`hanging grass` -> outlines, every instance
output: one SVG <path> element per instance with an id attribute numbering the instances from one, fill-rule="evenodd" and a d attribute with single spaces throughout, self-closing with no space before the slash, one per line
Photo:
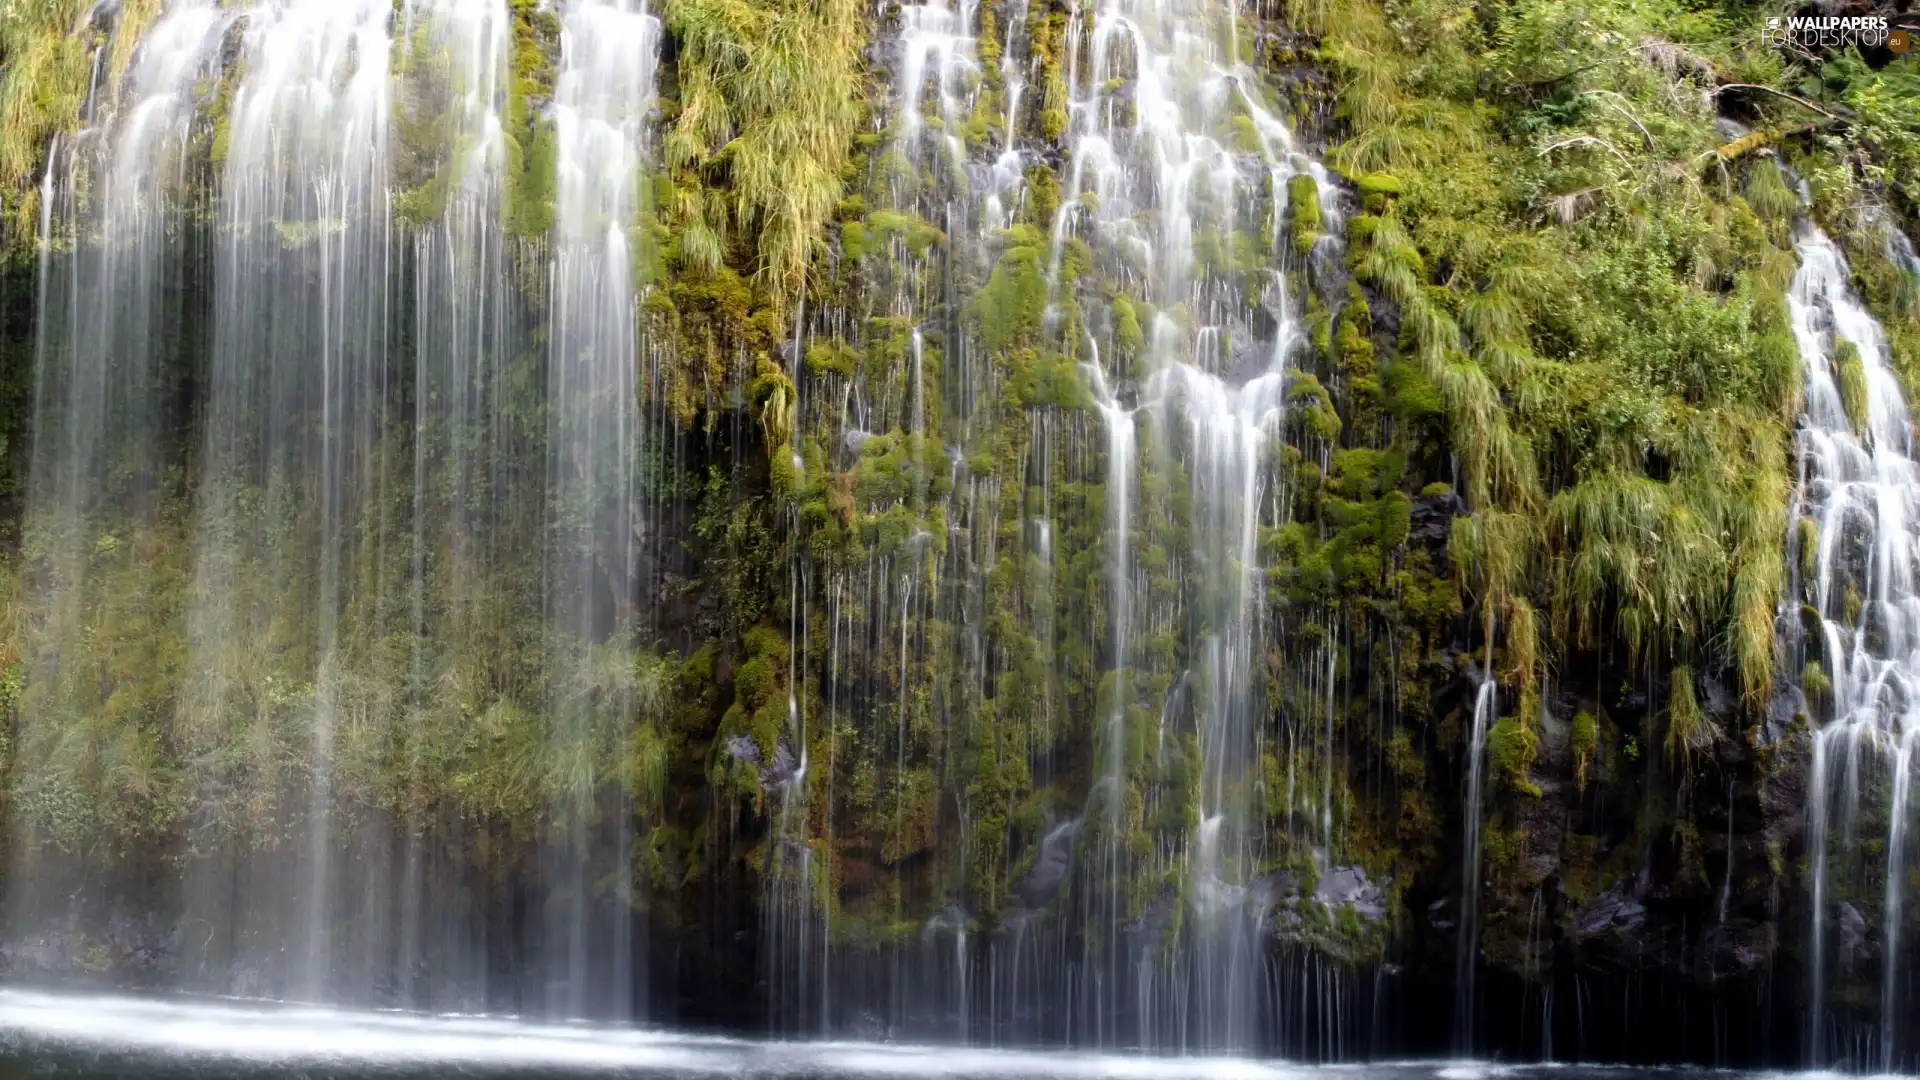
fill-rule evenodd
<path id="1" fill-rule="evenodd" d="M 1668 725 L 1665 748 L 1669 763 L 1684 772 L 1696 756 L 1711 748 L 1719 735 L 1713 723 L 1701 710 L 1696 698 L 1691 667 L 1683 665 L 1671 671 L 1667 715 Z"/>
<path id="2" fill-rule="evenodd" d="M 17 239 L 32 237 L 38 212 L 38 193 L 33 184 L 54 133 L 75 128 L 86 105 L 94 50 L 104 44 L 93 22 L 83 23 L 95 8 L 82 0 L 0 0 L 0 210 L 12 219 L 12 235 Z M 162 6 L 159 0 L 126 0 L 112 8 L 104 95 L 116 94 L 140 40 Z"/>
<path id="3" fill-rule="evenodd" d="M 1348 247 L 1355 276 L 1397 308 L 1402 355 L 1416 361 L 1442 401 L 1448 441 L 1472 515 L 1456 521 L 1449 550 L 1513 661 L 1548 639 L 1556 656 L 1528 666 L 1538 672 L 1581 650 L 1622 651 L 1632 662 L 1664 667 L 1685 656 L 1734 670 L 1749 708 L 1762 702 L 1774 675 L 1773 617 L 1785 573 L 1786 505 L 1801 373 L 1783 298 L 1796 264 L 1782 225 L 1800 206 L 1772 160 L 1753 160 L 1724 184 L 1704 182 L 1696 162 L 1722 146 L 1712 102 L 1700 93 L 1724 70 L 1758 81 L 1789 78 L 1786 69 L 1750 63 L 1735 22 L 1609 1 L 1572 11 L 1544 0 L 1519 0 L 1476 22 L 1456 6 L 1415 0 L 1388 13 L 1376 0 L 1335 0 L 1302 6 L 1340 83 L 1335 111 L 1351 130 L 1332 157 L 1348 174 L 1391 169 L 1400 190 L 1348 221 Z M 1775 108 L 1805 118 L 1791 100 L 1756 100 L 1764 130 Z M 1554 636 L 1535 634 L 1523 613 L 1537 606 Z M 1566 192 L 1577 193 L 1578 213 L 1552 212 Z"/>
<path id="4" fill-rule="evenodd" d="M 1788 219 L 1801 210 L 1799 197 L 1787 186 L 1776 161 L 1770 157 L 1753 161 L 1747 166 L 1744 193 L 1747 202 L 1759 216 L 1768 220 L 1781 221 Z"/>
<path id="5" fill-rule="evenodd" d="M 722 237 L 752 237 L 752 279 L 781 307 L 804 291 L 809 263 L 843 194 L 842 175 L 863 110 L 861 56 L 867 29 L 863 6 L 852 0 L 781 0 L 775 3 L 749 3 L 742 0 L 675 0 L 665 6 L 666 23 L 678 49 L 679 113 L 666 134 L 664 153 L 667 166 L 726 193 L 726 201 L 690 200 L 680 205 L 679 223 L 695 241 L 682 247 L 702 266 L 711 266 Z"/>

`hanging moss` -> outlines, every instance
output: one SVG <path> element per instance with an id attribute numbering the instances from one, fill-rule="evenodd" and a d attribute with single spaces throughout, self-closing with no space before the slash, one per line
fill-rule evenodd
<path id="1" fill-rule="evenodd" d="M 1584 794 L 1588 784 L 1589 773 L 1598 743 L 1598 722 L 1592 713 L 1583 710 L 1575 713 L 1571 728 L 1571 748 L 1574 756 L 1576 789 Z"/>
<path id="2" fill-rule="evenodd" d="M 1319 239 L 1322 222 L 1318 187 L 1312 176 L 1302 173 L 1291 177 L 1287 184 L 1287 205 L 1288 231 L 1295 253 L 1302 256 L 1309 254 Z"/>
<path id="3" fill-rule="evenodd" d="M 699 177 L 726 198 L 681 208 L 682 223 L 752 237 L 751 278 L 782 308 L 805 287 L 814 253 L 843 195 L 843 173 L 864 108 L 858 88 L 868 25 L 856 0 L 759 4 L 736 0 L 672 0 L 663 11 L 677 47 L 679 112 L 665 135 L 663 153 L 668 168 Z"/>
<path id="4" fill-rule="evenodd" d="M 1012 346 L 1037 343 L 1045 312 L 1047 285 L 1044 269 L 1044 239 L 1034 228 L 1022 226 L 1012 231 L 1008 238 L 1009 246 L 1002 252 L 985 286 L 979 290 L 969 305 L 969 315 L 979 325 L 983 344 L 990 353 L 1002 352 Z"/>
<path id="5" fill-rule="evenodd" d="M 1712 722 L 1702 713 L 1694 693 L 1692 668 L 1682 665 L 1671 672 L 1667 714 L 1668 728 L 1665 746 L 1669 760 L 1677 765 L 1686 765 L 1696 755 L 1712 745 L 1716 737 Z"/>
<path id="6" fill-rule="evenodd" d="M 1751 161 L 1745 168 L 1744 196 L 1747 202 L 1760 217 L 1775 221 L 1786 221 L 1801 211 L 1800 199 L 1787 185 L 1775 160 L 1769 156 Z"/>
<path id="7" fill-rule="evenodd" d="M 508 231 L 523 238 L 543 238 L 553 226 L 557 144 L 552 122 L 546 115 L 553 93 L 558 60 L 561 27 L 557 15 L 532 0 L 512 0 L 512 72 L 507 84 L 507 104 L 503 119 L 506 175 L 505 216 Z"/>
<path id="8" fill-rule="evenodd" d="M 1542 794 L 1540 788 L 1530 780 L 1529 772 L 1537 754 L 1538 736 L 1529 723 L 1513 717 L 1503 717 L 1492 725 L 1487 734 L 1487 750 L 1489 763 L 1496 775 L 1515 791 L 1536 798 Z"/>
<path id="9" fill-rule="evenodd" d="M 1865 367 L 1857 348 L 1852 342 L 1843 338 L 1836 341 L 1833 358 L 1833 371 L 1842 406 L 1848 421 L 1856 435 L 1863 434 L 1870 423 L 1870 406 Z"/>

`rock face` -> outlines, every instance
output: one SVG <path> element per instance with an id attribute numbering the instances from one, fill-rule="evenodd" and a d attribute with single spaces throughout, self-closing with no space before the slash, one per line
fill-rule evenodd
<path id="1" fill-rule="evenodd" d="M 1014 886 L 1014 892 L 1029 908 L 1042 908 L 1053 902 L 1065 884 L 1072 869 L 1076 843 L 1082 828 L 1081 820 L 1076 819 L 1055 826 L 1045 834 L 1031 868 Z"/>
<path id="2" fill-rule="evenodd" d="M 1888 821 L 1832 838 L 1833 886 L 1814 909 L 1809 730 L 1833 719 L 1825 621 L 1883 650 L 1897 627 L 1869 587 L 1808 603 L 1809 559 L 1875 581 L 1875 514 L 1835 522 L 1830 546 L 1792 462 L 1799 330 L 1830 361 L 1836 395 L 1856 391 L 1834 333 L 1862 324 L 1830 294 L 1774 309 L 1807 213 L 1839 213 L 1882 251 L 1832 265 L 1842 293 L 1866 293 L 1892 323 L 1879 394 L 1915 369 L 1906 279 L 1920 265 L 1854 127 L 1894 139 L 1890 121 L 1821 129 L 1729 85 L 1692 25 L 1637 25 L 1660 5 L 1611 4 L 1604 37 L 1529 60 L 1438 5 L 290 0 L 278 64 L 318 56 L 319 74 L 268 69 L 260 23 L 151 40 L 196 58 L 90 86 L 115 58 L 154 56 L 119 28 L 165 4 L 95 5 L 64 76 L 78 83 L 1 96 L 65 135 L 35 176 L 0 175 L 3 218 L 46 234 L 0 238 L 0 772 L 5 772 L 6 910 L 0 968 L 18 977 L 791 1033 L 1353 1059 L 1371 1052 L 1825 1064 L 1807 1031 L 1865 1046 L 1911 1000 L 1919 903 L 1887 956 L 1886 896 L 1859 867 Z M 239 218 L 232 176 L 305 190 L 312 164 L 249 132 L 334 130 L 382 148 L 303 211 Z M 341 108 L 254 124 L 242 79 L 283 78 Z M 178 144 L 140 141 L 133 102 L 177 80 Z M 1891 65 L 1783 63 L 1843 100 Z M 0 28 L 0 82 L 50 68 Z M 1820 170 L 1806 194 L 1777 161 L 1805 151 Z"/>

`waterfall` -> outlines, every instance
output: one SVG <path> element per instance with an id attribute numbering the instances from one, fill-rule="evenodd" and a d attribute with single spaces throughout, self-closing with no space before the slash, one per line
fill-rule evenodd
<path id="1" fill-rule="evenodd" d="M 629 232 L 640 206 L 638 189 L 652 107 L 659 24 L 637 0 L 584 0 L 565 9 L 555 101 L 557 184 L 549 363 L 547 377 L 549 527 L 543 572 L 555 652 L 548 666 L 549 747 L 567 773 L 556 812 L 569 834 L 553 841 L 554 877 L 565 900 L 548 913 L 548 968 L 555 1011 L 578 1016 L 587 1004 L 593 876 L 606 871 L 590 866 L 594 803 L 614 779 L 597 759 L 631 721 L 630 650 L 637 628 L 632 603 L 637 529 L 636 455 L 641 442 L 637 399 L 638 329 Z M 620 884 L 609 911 L 612 968 L 603 985 L 616 1014 L 625 1014 L 632 989 L 629 885 Z M 616 882 L 631 882 L 629 812 L 617 811 L 606 848 L 616 855 Z"/>
<path id="2" fill-rule="evenodd" d="M 1142 1044 L 1171 1049 L 1244 1049 L 1253 1043 L 1255 1019 L 1270 1004 L 1260 925 L 1266 898 L 1250 878 L 1267 838 L 1252 817 L 1250 791 L 1266 704 L 1259 676 L 1265 607 L 1257 537 L 1277 505 L 1267 455 L 1285 417 L 1289 358 L 1296 339 L 1289 296 L 1301 282 L 1279 275 L 1261 302 L 1251 304 L 1220 266 L 1215 246 L 1259 220 L 1263 205 L 1278 219 L 1284 210 L 1286 181 L 1302 167 L 1283 128 L 1257 100 L 1258 79 L 1238 62 L 1236 38 L 1212 36 L 1207 5 L 1109 0 L 1081 15 L 1070 55 L 1087 65 L 1070 77 L 1067 137 L 1072 163 L 1053 231 L 1051 295 L 1057 308 L 1071 299 L 1068 241 L 1085 239 L 1099 258 L 1131 263 L 1155 312 L 1137 351 L 1110 350 L 1102 383 L 1135 395 L 1150 419 L 1152 469 L 1181 471 L 1192 505 L 1189 536 L 1171 541 L 1193 583 L 1176 623 L 1157 610 L 1150 626 L 1134 627 L 1126 580 L 1135 572 L 1125 560 L 1115 564 L 1116 652 L 1110 742 L 1127 743 L 1143 694 L 1173 673 L 1121 677 L 1132 661 L 1120 631 L 1148 634 L 1171 628 L 1184 637 L 1196 683 L 1192 741 L 1156 739 L 1158 759 L 1133 764 L 1161 798 L 1192 798 L 1193 822 L 1178 859 L 1189 909 L 1177 947 L 1167 953 L 1145 935 L 1137 943 L 1135 1013 Z M 1160 531 L 1139 518 L 1146 504 L 1113 495 L 1114 550 L 1125 553 L 1129 530 Z M 1109 454 L 1131 453 L 1131 421 L 1117 405 L 1101 406 L 1112 435 Z M 1118 749 L 1109 749 L 1108 797 L 1118 803 L 1128 782 Z M 1253 131 L 1254 139 L 1230 147 L 1218 134 L 1231 120 Z M 1174 770 L 1192 776 L 1191 795 L 1160 787 Z M 1138 882 L 1138 866 L 1106 885 L 1117 894 Z"/>
<path id="3" fill-rule="evenodd" d="M 14 735 L 10 823 L 18 836 L 67 845 L 75 798 L 118 798 L 135 807 L 152 763 L 146 739 L 126 733 L 124 707 L 114 708 L 114 685 L 87 659 L 90 642 L 118 634 L 147 612 L 169 610 L 178 558 L 163 506 L 179 485 L 164 466 L 181 426 L 169 344 L 188 332 L 199 307 L 187 280 L 203 254 L 183 238 L 197 207 L 187 205 L 197 84 L 213 66 L 230 13 L 202 0 L 178 0 L 160 14 L 117 85 L 96 80 L 83 130 L 53 141 L 42 186 L 33 396 L 33 434 L 21 549 L 23 595 L 45 615 L 25 644 L 19 730 Z M 6 912 L 12 925 L 31 926 L 63 904 L 73 888 L 50 858 L 34 866 L 30 843 L 16 839 Z M 129 780 L 118 793 L 83 793 L 53 779 L 80 761 L 120 758 Z"/>
<path id="4" fill-rule="evenodd" d="M 177 982 L 199 990 L 363 1004 L 629 1013 L 644 941 L 634 934 L 627 752 L 635 708 L 637 457 L 642 443 L 632 229 L 641 211 L 659 24 L 638 5 L 580 0 L 555 13 L 484 0 L 262 0 L 241 10 L 203 0 L 171 0 L 117 72 L 101 49 L 84 129 L 57 141 L 45 180 L 28 544 L 35 607 L 25 693 L 22 759 L 50 765 L 16 774 L 13 824 L 35 841 L 7 902 L 26 929 L 121 900 L 59 850 L 75 796 L 182 837 L 167 876 L 137 886 L 156 916 L 176 918 Z M 474 852 L 519 842 L 448 795 L 492 783 L 550 805 L 530 912 L 517 914 L 505 886 L 475 873 Z M 559 75 L 533 137 L 508 130 L 516 21 L 525 35 L 550 34 Z M 550 237 L 513 232 L 507 176 L 551 155 L 556 197 Z M 519 754 L 517 776 L 476 775 L 447 749 L 531 732 L 545 745 Z M 62 655 L 86 651 L 100 669 L 80 680 Z M 80 774 L 98 791 L 52 786 Z M 504 957 L 520 969 L 491 984 Z"/>
<path id="5" fill-rule="evenodd" d="M 1849 971 L 1863 943 L 1844 931 L 1836 951 L 1827 933 L 1838 911 L 1843 926 L 1862 917 L 1857 906 L 1880 898 L 1873 883 L 1884 874 L 1881 1016 L 1877 1062 L 1857 1062 L 1893 1070 L 1899 1041 L 1897 970 L 1900 916 L 1913 748 L 1920 721 L 1920 598 L 1915 589 L 1916 538 L 1920 533 L 1911 423 L 1880 326 L 1850 290 L 1847 264 L 1832 240 L 1805 221 L 1795 228 L 1794 245 L 1799 261 L 1787 301 L 1807 383 L 1799 438 L 1800 474 L 1795 504 L 1802 597 L 1809 620 L 1802 687 L 1815 720 L 1807 794 L 1811 890 L 1809 1063 L 1824 1066 L 1829 1058 L 1827 1002 L 1835 966 Z M 1859 831 L 1884 811 L 1888 838 L 1883 866 L 1857 859 Z"/>
<path id="6" fill-rule="evenodd" d="M 31 699 L 105 717 L 92 749 L 173 818 L 143 834 L 179 837 L 154 907 L 176 917 L 174 983 L 200 991 L 418 1009 L 634 1017 L 652 970 L 645 904 L 675 889 L 734 888 L 717 869 L 759 875 L 759 964 L 782 1032 L 842 1031 L 850 1018 L 902 1036 L 1200 1052 L 1337 1054 L 1365 1016 L 1360 959 L 1318 954 L 1368 887 L 1350 839 L 1348 663 L 1362 635 L 1320 600 L 1270 604 L 1288 537 L 1329 530 L 1295 495 L 1334 476 L 1342 447 L 1314 336 L 1341 316 L 1340 189 L 1289 133 L 1234 6 L 1203 0 L 1104 0 L 1064 9 L 949 0 L 889 8 L 877 66 L 891 79 L 862 189 L 836 207 L 819 280 L 782 308 L 729 265 L 696 286 L 740 290 L 755 346 L 713 360 L 704 433 L 662 399 L 659 357 L 702 334 L 674 280 L 649 296 L 650 245 L 679 211 L 650 204 L 685 178 L 652 171 L 661 23 L 640 0 L 259 0 L 248 8 L 174 0 L 49 173 L 31 514 L 36 579 L 56 617 L 36 632 Z M 772 489 L 783 510 L 749 522 L 786 563 L 786 603 L 735 614 L 650 581 L 650 543 L 717 550 L 703 482 L 732 468 L 714 501 L 743 522 Z M 98 606 L 124 601 L 152 624 L 178 621 L 182 655 L 139 655 L 170 715 L 113 714 L 62 663 Z M 669 754 L 651 720 L 678 687 L 740 699 L 673 703 L 675 768 L 707 751 L 707 816 L 658 806 Z M 739 400 L 744 364 L 791 379 L 792 439 L 762 462 Z M 51 833 L 65 803 L 23 768 L 14 805 Z M 56 711 L 28 716 L 26 759 L 70 751 Z M 147 598 L 105 576 L 124 563 L 180 579 Z M 1311 187 L 1316 228 L 1289 236 L 1290 201 Z M 138 774 L 178 741 L 178 785 Z M 1475 788 L 1488 717 L 1475 712 Z"/>
<path id="7" fill-rule="evenodd" d="M 1107 0 L 1043 19 L 1025 6 L 932 0 L 900 7 L 886 68 L 893 80 L 872 182 L 846 235 L 866 322 L 828 307 L 811 320 L 805 426 L 852 481 L 852 528 L 873 530 L 854 561 L 817 564 L 827 615 L 828 728 L 885 748 L 874 791 L 889 821 L 877 855 L 895 897 L 930 888 L 957 902 L 981 898 L 976 845 L 999 851 L 1007 811 L 956 792 L 957 823 L 929 810 L 927 829 L 956 828 L 970 860 L 965 880 L 928 882 L 906 863 L 927 841 L 906 829 L 927 782 L 986 733 L 982 720 L 1025 727 L 1028 759 L 1016 769 L 1038 783 L 1071 758 L 1072 724 L 1087 723 L 1087 798 L 1051 820 L 995 931 L 973 934 L 977 914 L 953 902 L 921 930 L 923 942 L 954 936 L 952 951 L 891 946 L 872 974 L 887 989 L 888 1029 L 987 1040 L 1051 1040 L 1172 1050 L 1249 1050 L 1272 1041 L 1285 974 L 1275 966 L 1267 912 L 1294 879 L 1270 867 L 1287 858 L 1315 873 L 1338 870 L 1336 645 L 1302 668 L 1319 708 L 1286 721 L 1321 783 L 1311 835 L 1273 837 L 1260 796 L 1272 698 L 1263 535 L 1292 514 L 1281 462 L 1304 331 L 1299 312 L 1310 278 L 1286 244 L 1288 186 L 1312 176 L 1324 231 L 1337 237 L 1342 203 L 1327 171 L 1300 152 L 1246 62 L 1235 11 L 1203 0 Z M 1056 621 L 1055 574 L 1081 553 L 1059 548 L 1053 514 L 1060 484 L 1100 487 L 1098 536 L 1099 602 L 1072 626 Z M 1297 1046 L 1337 1046 L 1346 984 L 1337 972 L 1300 967 Z M 1037 408 L 1012 477 L 1005 446 L 975 440 L 1014 392 L 1078 410 Z M 810 923 L 783 897 L 779 993 L 801 1001 L 806 973 L 840 961 L 788 959 Z M 1063 716 L 1052 696 L 1083 653 L 1093 659 L 1087 721 Z M 989 603 L 1015 591 L 1037 641 L 1007 634 Z M 1065 143 L 1059 187 L 1028 175 L 1048 142 Z M 884 366 L 810 361 L 844 347 L 887 359 Z M 1324 429 L 1302 440 L 1325 472 L 1331 452 Z M 986 282 L 971 299 L 954 296 L 955 281 Z M 778 874 L 794 870 L 782 823 Z M 791 819 L 794 790 L 781 787 L 780 821 Z"/>
<path id="8" fill-rule="evenodd" d="M 518 476 L 506 423 L 509 357 L 529 349 L 524 317 L 514 296 L 515 247 L 503 225 L 507 152 L 503 120 L 512 28 L 504 0 L 415 0 L 402 12 L 397 77 L 399 124 L 445 123 L 432 165 L 396 161 L 393 168 L 401 213 L 426 218 L 395 241 L 395 257 L 412 280 L 412 315 L 395 333 L 410 333 L 406 355 L 414 388 L 409 475 L 393 486 L 407 490 L 406 509 L 389 511 L 408 531 L 388 543 L 406 552 L 408 652 L 404 685 L 408 790 L 398 877 L 397 988 L 401 1000 L 420 1003 L 473 1000 L 445 987 L 482 984 L 486 937 L 468 890 L 452 886 L 451 850 L 473 840 L 475 829 L 422 808 L 431 751 L 424 733 L 447 721 L 443 687 L 452 673 L 449 657 L 484 648 L 492 599 L 510 586 L 526 552 L 506 538 L 524 533 L 532 485 Z"/>
<path id="9" fill-rule="evenodd" d="M 1476 1035 L 1477 1009 L 1474 988 L 1479 967 L 1479 916 L 1481 876 L 1485 760 L 1487 733 L 1497 711 L 1498 687 L 1490 670 L 1484 676 L 1476 695 L 1468 747 L 1468 785 L 1463 811 L 1462 874 L 1460 905 L 1458 915 L 1458 951 L 1455 983 L 1457 992 L 1455 1018 L 1454 1052 L 1469 1055 Z"/>
<path id="10" fill-rule="evenodd" d="M 360 524 L 378 516 L 371 481 L 388 419 L 380 396 L 388 372 L 391 209 L 388 188 L 390 5 L 377 0 L 309 1 L 253 10 L 246 19 L 242 75 L 231 106 L 216 239 L 213 343 L 189 633 L 190 691 L 183 721 L 214 759 L 223 744 L 290 745 L 284 724 L 306 727 L 299 766 L 275 776 L 278 762 L 258 762 L 264 797 L 300 845 L 294 873 L 254 882 L 236 919 L 281 909 L 272 936 L 289 943 L 288 992 L 324 998 L 336 987 L 333 932 L 361 884 L 335 874 L 335 750 L 343 721 L 363 703 L 345 669 L 361 639 L 354 615 L 360 578 L 377 563 Z M 254 684 L 259 675 L 275 671 L 294 685 Z M 202 786 L 210 794 L 225 782 L 210 775 Z"/>

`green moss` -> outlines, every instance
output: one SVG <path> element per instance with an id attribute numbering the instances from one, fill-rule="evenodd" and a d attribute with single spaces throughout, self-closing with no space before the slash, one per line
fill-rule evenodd
<path id="1" fill-rule="evenodd" d="M 1383 172 L 1372 172 L 1361 177 L 1357 182 L 1357 188 L 1362 196 L 1381 195 L 1396 197 L 1402 193 L 1404 188 L 1400 180 L 1391 174 Z"/>
<path id="2" fill-rule="evenodd" d="M 1287 207 L 1288 231 L 1295 254 L 1303 256 L 1309 254 L 1319 238 L 1322 223 L 1318 187 L 1312 176 L 1302 173 L 1291 177 L 1287 184 Z"/>
<path id="3" fill-rule="evenodd" d="M 1530 780 L 1530 768 L 1537 754 L 1538 736 L 1530 724 L 1523 720 L 1511 717 L 1503 717 L 1495 722 L 1487 734 L 1488 761 L 1494 773 L 1516 792 L 1535 797 L 1542 795 L 1540 789 Z"/>
<path id="4" fill-rule="evenodd" d="M 1862 358 L 1853 342 L 1841 338 L 1836 341 L 1833 358 L 1833 374 L 1845 414 L 1856 435 L 1864 433 L 1871 421 L 1866 372 Z"/>
<path id="5" fill-rule="evenodd" d="M 1025 176 L 1025 208 L 1020 218 L 1022 222 L 1044 230 L 1050 230 L 1060 207 L 1061 193 L 1058 179 L 1052 170 L 1044 166 L 1035 165 L 1027 170 Z"/>
<path id="6" fill-rule="evenodd" d="M 1042 242 L 1037 235 L 1016 232 L 1011 236 L 1011 246 L 1002 252 L 986 284 L 974 297 L 968 308 L 969 314 L 979 328 L 983 344 L 990 353 L 999 353 L 1015 346 L 1037 344 L 1045 311 L 1047 293 Z"/>
<path id="7" fill-rule="evenodd" d="M 1576 787 L 1583 794 L 1587 787 L 1590 768 L 1598 742 L 1598 722 L 1592 713 L 1583 710 L 1576 713 L 1572 721 L 1571 738 L 1571 748 L 1574 756 Z"/>
<path id="8" fill-rule="evenodd" d="M 531 0 L 512 0 L 512 73 L 507 86 L 507 107 L 503 119 L 506 175 L 505 216 L 509 232 L 524 238 L 545 237 L 553 226 L 557 143 L 551 120 L 546 117 L 545 104 L 551 100 L 558 60 L 560 29 L 556 15 Z"/>
<path id="9" fill-rule="evenodd" d="M 1311 373 L 1297 372 L 1292 375 L 1288 390 L 1288 399 L 1294 410 L 1294 420 L 1306 434 L 1320 439 L 1331 440 L 1337 437 L 1341 427 L 1341 421 L 1324 386 Z"/>
<path id="10" fill-rule="evenodd" d="M 1142 330 L 1133 304 L 1126 296 L 1115 296 L 1111 307 L 1114 323 L 1115 342 L 1123 356 L 1131 357 L 1138 354 L 1144 342 Z"/>
<path id="11" fill-rule="evenodd" d="M 1716 736 L 1712 723 L 1702 712 L 1695 697 L 1691 667 L 1679 666 L 1671 672 L 1667 714 L 1668 726 L 1665 748 L 1670 761 L 1683 765 L 1712 744 Z"/>
<path id="12" fill-rule="evenodd" d="M 909 253 L 916 257 L 925 256 L 933 247 L 945 245 L 946 237 L 942 231 L 914 215 L 895 211 L 876 211 L 868 216 L 866 224 L 869 235 L 890 239 L 901 239 Z"/>
<path id="13" fill-rule="evenodd" d="M 1775 221 L 1787 221 L 1801 211 L 1800 198 L 1787 186 L 1773 157 L 1756 158 L 1747 165 L 1744 192 L 1746 201 L 1760 217 Z"/>

